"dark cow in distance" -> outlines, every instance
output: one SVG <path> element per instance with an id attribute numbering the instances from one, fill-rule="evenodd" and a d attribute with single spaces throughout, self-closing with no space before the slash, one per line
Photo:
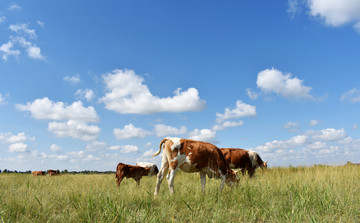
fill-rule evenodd
<path id="1" fill-rule="evenodd" d="M 254 175 L 256 168 L 260 167 L 261 168 L 267 168 L 267 162 L 263 162 L 259 155 L 255 152 L 242 149 L 232 148 L 222 148 L 220 149 L 224 156 L 231 169 L 241 169 L 242 173 L 242 175 L 245 175 L 245 171 L 247 171 L 250 178 Z"/>
<path id="2" fill-rule="evenodd" d="M 46 174 L 46 172 L 44 171 L 32 171 L 32 175 L 35 176 L 45 176 Z"/>
<path id="3" fill-rule="evenodd" d="M 214 177 L 221 179 L 220 190 L 222 190 L 225 182 L 230 187 L 239 182 L 235 172 L 231 170 L 221 152 L 215 145 L 205 142 L 173 137 L 167 137 L 160 142 L 159 151 L 154 154 L 153 156 L 159 155 L 162 149 L 163 149 L 162 165 L 157 176 L 157 181 L 154 195 L 158 195 L 162 180 L 168 170 L 167 179 L 169 188 L 171 195 L 174 191 L 173 187 L 174 185 L 174 178 L 178 168 L 185 172 L 191 173 L 196 172 L 200 172 L 201 187 L 203 192 L 205 189 L 206 179 L 206 175 L 210 178 Z"/>
<path id="4" fill-rule="evenodd" d="M 138 187 L 140 184 L 140 179 L 144 176 L 148 176 L 150 173 L 151 169 L 146 167 L 134 166 L 126 164 L 120 163 L 117 166 L 116 170 L 116 174 L 115 176 L 117 179 L 117 186 L 119 187 L 120 184 L 124 177 L 129 178 L 133 178 L 136 182 Z"/>
<path id="5" fill-rule="evenodd" d="M 58 170 L 53 170 L 49 169 L 51 170 L 47 170 L 48 174 L 51 176 L 59 175 L 60 173 L 60 171 Z"/>

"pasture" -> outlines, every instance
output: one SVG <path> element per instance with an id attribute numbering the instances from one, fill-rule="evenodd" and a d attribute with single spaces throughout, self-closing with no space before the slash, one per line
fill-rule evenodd
<path id="1" fill-rule="evenodd" d="M 201 190 L 199 174 L 188 174 L 180 171 L 175 178 L 175 194 L 171 196 L 168 189 L 166 179 L 162 183 L 159 195 L 154 198 L 153 194 L 156 182 L 156 177 L 143 177 L 139 188 L 133 179 L 124 179 L 118 189 L 116 185 L 115 174 L 80 174 L 76 175 L 66 174 L 54 177 L 44 176 L 32 176 L 28 174 L 0 174 L 0 221 L 5 222 L 360 222 L 360 166 L 353 165 L 327 166 L 276 168 L 270 168 L 266 170 L 257 170 L 254 178 L 241 177 L 239 186 L 232 189 L 226 186 L 223 191 L 219 192 L 220 180 L 207 179 L 205 195 Z"/>

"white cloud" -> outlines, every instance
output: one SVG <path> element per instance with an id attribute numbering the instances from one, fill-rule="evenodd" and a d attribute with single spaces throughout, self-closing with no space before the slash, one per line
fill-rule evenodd
<path id="1" fill-rule="evenodd" d="M 54 134 L 58 137 L 71 137 L 75 139 L 79 139 L 87 141 L 90 140 L 95 140 L 100 132 L 100 128 L 94 125 L 89 125 L 85 123 L 72 120 L 70 120 L 66 122 L 50 122 L 48 125 L 48 130 Z"/>
<path id="2" fill-rule="evenodd" d="M 16 49 L 14 49 L 14 42 L 13 42 L 10 40 L 9 42 L 5 43 L 0 46 L 0 51 L 2 54 L 2 59 L 6 61 L 7 61 L 8 57 L 11 56 L 17 57 L 21 54 L 20 50 Z"/>
<path id="3" fill-rule="evenodd" d="M 17 152 L 21 153 L 24 152 L 28 152 L 28 145 L 23 143 L 13 143 L 15 144 L 10 144 L 9 147 L 9 152 Z"/>
<path id="4" fill-rule="evenodd" d="M 85 90 L 79 89 L 75 92 L 75 95 L 81 98 L 85 98 L 88 101 L 92 101 L 92 100 L 94 97 L 95 96 L 93 91 L 89 89 L 83 89 Z"/>
<path id="5" fill-rule="evenodd" d="M 256 116 L 256 106 L 249 105 L 245 103 L 240 100 L 236 101 L 236 108 L 233 109 L 225 108 L 225 112 L 224 114 L 216 113 L 217 118 L 217 122 L 222 122 L 228 119 L 234 119 L 244 117 L 251 117 Z"/>
<path id="6" fill-rule="evenodd" d="M 9 27 L 9 29 L 19 35 L 24 35 L 24 34 L 28 36 L 28 37 L 32 39 L 36 39 L 37 37 L 36 33 L 34 29 L 30 29 L 27 24 L 11 24 Z"/>
<path id="7" fill-rule="evenodd" d="M 319 124 L 319 121 L 317 120 L 311 120 L 309 124 L 311 126 L 315 126 Z"/>
<path id="8" fill-rule="evenodd" d="M 360 1 L 356 0 L 343 0 L 339 1 L 333 0 L 308 0 L 308 6 L 310 10 L 310 15 L 319 18 L 324 21 L 326 25 L 336 27 L 350 23 L 354 24 L 354 28 L 356 29 L 360 22 Z"/>
<path id="9" fill-rule="evenodd" d="M 349 101 L 354 103 L 359 102 L 360 102 L 360 90 L 355 88 L 352 89 L 345 93 L 341 96 L 341 101 L 344 101 L 349 100 Z"/>
<path id="10" fill-rule="evenodd" d="M 203 141 L 214 143 L 216 143 L 217 142 L 215 138 L 216 138 L 216 131 L 209 129 L 204 129 L 198 130 L 200 129 L 196 129 L 189 133 L 189 138 L 194 140 Z"/>
<path id="11" fill-rule="evenodd" d="M 297 77 L 292 77 L 291 73 L 287 74 L 284 74 L 280 71 L 273 68 L 271 69 L 267 69 L 262 71 L 258 73 L 257 83 L 257 87 L 266 93 L 275 93 L 281 96 L 290 100 L 305 99 L 310 100 L 314 100 L 313 96 L 309 94 L 311 87 L 303 85 L 303 80 L 298 79 Z"/>
<path id="12" fill-rule="evenodd" d="M 299 124 L 297 123 L 292 122 L 288 122 L 284 124 L 283 127 L 284 128 L 291 132 L 295 132 L 299 130 L 298 127 L 299 129 Z"/>
<path id="13" fill-rule="evenodd" d="M 8 8 L 8 10 L 21 10 L 21 6 L 20 6 L 16 4 L 11 4 Z"/>
<path id="14" fill-rule="evenodd" d="M 255 92 L 254 92 L 249 88 L 245 90 L 247 91 L 246 92 L 249 98 L 253 100 L 257 99 L 258 98 L 258 94 Z"/>
<path id="15" fill-rule="evenodd" d="M 185 134 L 187 132 L 187 128 L 184 126 L 179 127 L 181 128 L 176 128 L 174 127 L 161 124 L 157 124 L 156 126 L 155 124 L 155 132 L 157 137 L 168 136 L 172 135 L 170 136 Z"/>
<path id="16" fill-rule="evenodd" d="M 123 114 L 151 114 L 161 112 L 176 112 L 195 111 L 199 111 L 205 108 L 205 101 L 200 100 L 198 92 L 194 87 L 182 92 L 180 88 L 175 91 L 173 97 L 161 98 L 153 95 L 144 83 L 144 79 L 136 74 L 133 70 L 121 70 L 117 69 L 110 73 L 103 75 L 103 79 L 106 85 L 108 91 L 104 97 L 99 100 L 104 103 L 106 108 Z"/>
<path id="17" fill-rule="evenodd" d="M 117 145 L 113 146 L 111 146 L 107 149 L 113 151 L 120 150 L 121 148 L 121 146 Z"/>
<path id="18" fill-rule="evenodd" d="M 21 105 L 19 104 L 15 106 L 22 111 L 27 111 L 31 112 L 32 116 L 37 119 L 54 120 L 58 121 L 63 120 L 73 120 L 81 122 L 98 122 L 99 118 L 94 108 L 95 107 L 90 106 L 86 108 L 81 101 L 74 102 L 70 105 L 66 105 L 62 102 L 54 102 L 46 97 L 41 99 L 36 99 L 34 102 L 30 103 L 29 102 L 25 105 Z"/>
<path id="19" fill-rule="evenodd" d="M 233 122 L 229 121 L 225 121 L 225 122 L 218 124 L 214 125 L 212 128 L 212 130 L 217 131 L 222 130 L 229 127 L 234 127 L 243 125 L 243 121 Z"/>
<path id="20" fill-rule="evenodd" d="M 0 16 L 0 25 L 3 21 L 4 22 L 8 19 L 4 16 Z"/>
<path id="21" fill-rule="evenodd" d="M 73 84 L 76 84 L 80 82 L 81 81 L 80 76 L 81 75 L 77 74 L 74 76 L 66 76 L 62 79 L 65 81 L 69 82 Z"/>
<path id="22" fill-rule="evenodd" d="M 273 68 L 271 69 L 267 69 L 259 72 L 258 77 L 256 83 L 259 88 L 266 93 L 275 93 L 283 97 L 291 100 L 295 100 L 303 98 L 303 99 L 314 100 L 313 96 L 309 94 L 311 87 L 306 87 L 308 86 L 303 85 L 303 80 L 301 80 L 296 77 L 292 78 L 292 76 L 290 73 L 284 74 L 280 71 Z"/>
<path id="23" fill-rule="evenodd" d="M 121 148 L 120 152 L 123 153 L 130 153 L 137 152 L 139 150 L 137 146 L 133 145 L 123 145 L 125 146 L 121 146 Z"/>
<path id="24" fill-rule="evenodd" d="M 313 139 L 318 140 L 331 141 L 335 141 L 340 140 L 346 138 L 347 135 L 344 129 L 340 129 L 328 128 L 327 129 L 317 130 L 311 130 L 307 132 L 307 135 L 311 135 Z"/>
<path id="25" fill-rule="evenodd" d="M 55 144 L 52 144 L 50 147 L 50 148 L 53 153 L 57 153 L 61 151 L 61 147 Z"/>
<path id="26" fill-rule="evenodd" d="M 31 137 L 27 136 L 26 136 L 24 132 L 21 132 L 16 135 L 13 134 L 9 132 L 5 133 L 0 133 L 0 142 L 10 144 L 18 143 L 23 142 L 29 140 L 30 140 L 34 141 L 35 139 Z"/>
<path id="27" fill-rule="evenodd" d="M 39 26 L 43 27 L 44 26 L 44 22 L 38 20 L 37 23 Z"/>
<path id="28" fill-rule="evenodd" d="M 104 149 L 106 147 L 106 143 L 104 142 L 95 141 L 91 143 L 86 145 L 86 150 L 91 151 L 96 151 Z"/>
<path id="29" fill-rule="evenodd" d="M 113 131 L 113 133 L 118 140 L 122 139 L 137 138 L 143 138 L 151 134 L 147 131 L 140 128 L 136 128 L 133 124 L 130 123 L 130 124 L 124 126 L 124 128 L 122 129 L 115 128 Z"/>
<path id="30" fill-rule="evenodd" d="M 300 13 L 301 10 L 300 3 L 298 0 L 288 0 L 288 6 L 287 13 L 291 16 L 289 17 L 293 18 L 299 13 Z"/>
<path id="31" fill-rule="evenodd" d="M 352 128 L 354 130 L 356 130 L 360 127 L 356 124 L 354 124 Z"/>

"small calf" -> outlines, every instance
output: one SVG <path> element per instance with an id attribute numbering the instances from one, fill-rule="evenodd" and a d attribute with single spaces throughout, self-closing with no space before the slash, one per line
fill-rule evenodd
<path id="1" fill-rule="evenodd" d="M 148 176 L 150 173 L 151 169 L 146 167 L 134 166 L 126 164 L 120 163 L 117 166 L 116 170 L 116 174 L 115 176 L 117 179 L 117 186 L 119 187 L 120 184 L 124 177 L 129 178 L 133 178 L 136 182 L 138 187 L 140 184 L 140 179 L 144 176 Z"/>

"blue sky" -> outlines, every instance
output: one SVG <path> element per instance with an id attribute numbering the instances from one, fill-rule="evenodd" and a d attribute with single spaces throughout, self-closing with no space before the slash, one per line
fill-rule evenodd
<path id="1" fill-rule="evenodd" d="M 322 164 L 340 165 L 348 161 L 360 163 L 360 119 L 360 2 L 354 0 L 332 1 L 319 0 L 257 1 L 105 1 L 11 1 L 3 0 L 0 6 L 0 169 L 25 170 L 67 169 L 72 170 L 114 170 L 118 162 L 134 164 L 138 161 L 149 161 L 160 164 L 160 156 L 152 158 L 162 138 L 172 136 L 207 141 L 221 147 L 243 148 L 256 151 L 272 166 L 291 166 Z"/>

